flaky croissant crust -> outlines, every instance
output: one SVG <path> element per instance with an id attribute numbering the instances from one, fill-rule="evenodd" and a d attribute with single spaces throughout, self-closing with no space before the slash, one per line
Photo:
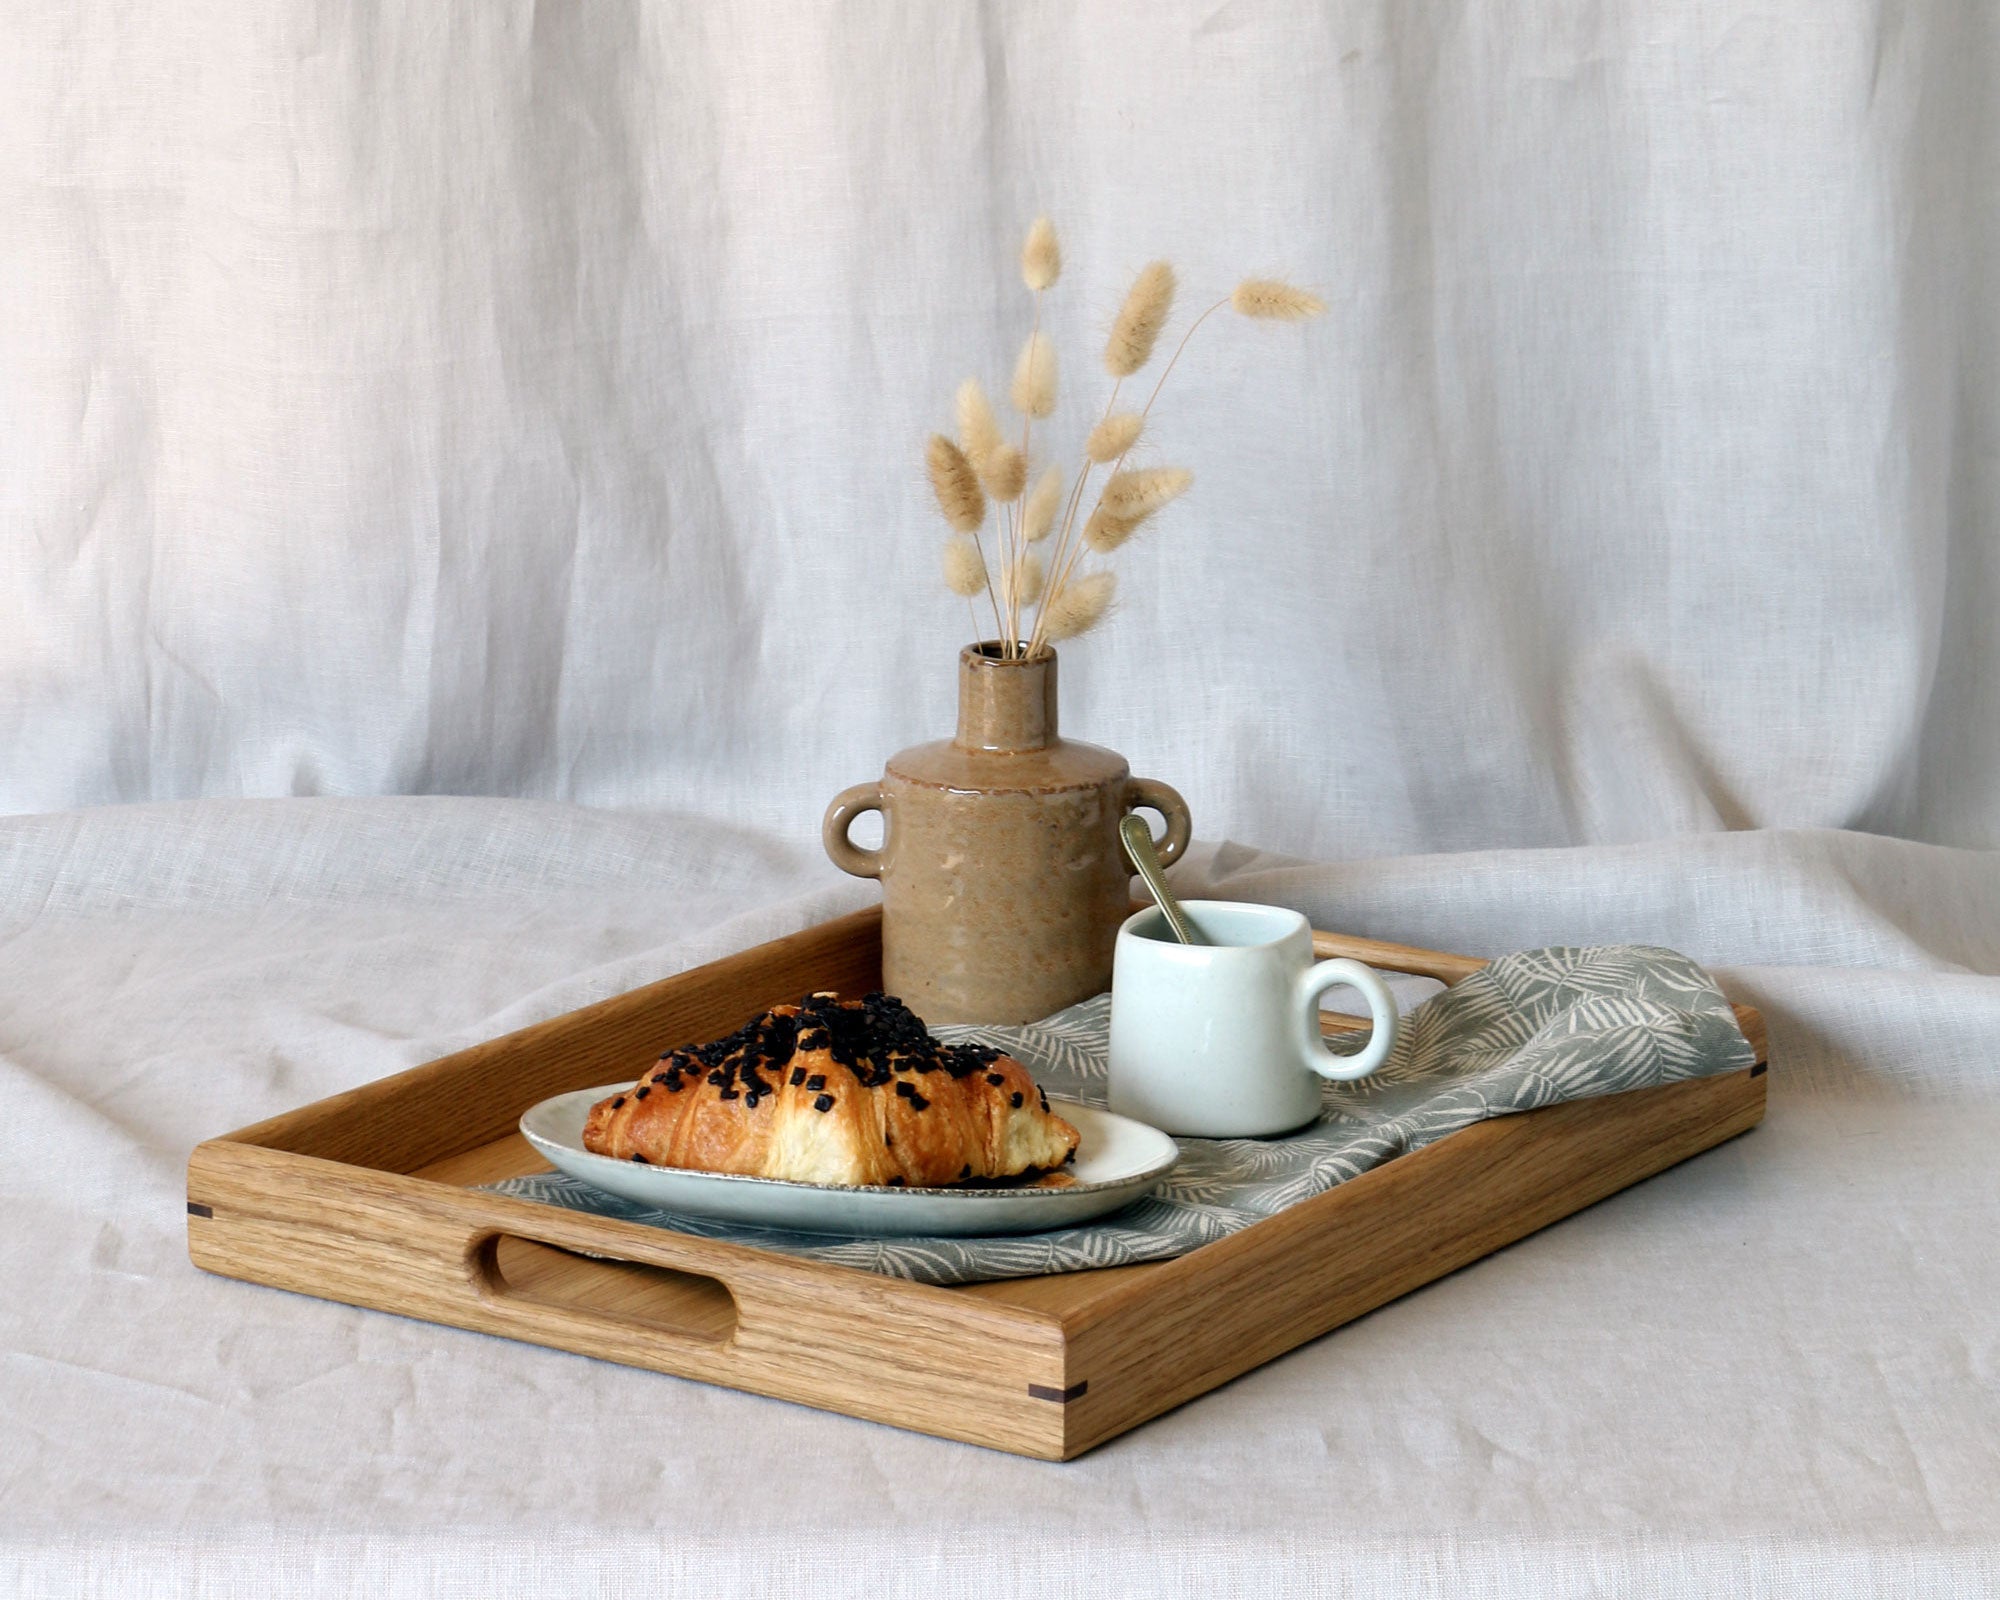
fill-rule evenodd
<path id="1" fill-rule="evenodd" d="M 596 1154 L 665 1166 L 832 1185 L 933 1187 L 1061 1167 L 1076 1153 L 1078 1130 L 1048 1109 L 1047 1099 L 1018 1060 L 983 1045 L 944 1045 L 898 999 L 877 993 L 855 1001 L 820 992 L 797 1004 L 774 1007 L 723 1039 L 666 1053 L 631 1089 L 593 1105 L 584 1127 L 584 1145 Z"/>

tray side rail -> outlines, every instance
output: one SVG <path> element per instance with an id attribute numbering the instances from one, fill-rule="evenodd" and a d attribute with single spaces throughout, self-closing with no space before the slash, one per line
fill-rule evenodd
<path id="1" fill-rule="evenodd" d="M 1062 1408 L 1032 1398 L 1060 1387 L 1064 1359 L 1061 1323 L 1045 1313 L 981 1301 L 941 1288 L 254 1145 L 219 1139 L 198 1147 L 190 1164 L 189 1251 L 196 1266 L 225 1276 L 708 1382 L 1027 1455 L 1058 1459 L 1063 1449 Z"/>
<path id="2" fill-rule="evenodd" d="M 499 1139 L 513 1131 L 523 1110 L 549 1096 L 600 1083 L 633 1079 L 658 1052 L 732 1031 L 759 1011 L 825 987 L 861 992 L 880 987 L 880 908 L 871 907 L 496 1038 L 232 1133 L 227 1139 L 387 1172 L 408 1173 Z"/>
<path id="3" fill-rule="evenodd" d="M 1068 1346 L 1065 1456 L 1073 1456 L 1488 1254 L 1754 1127 L 1764 1116 L 1767 1078 L 1760 1064 L 1737 1072 L 1564 1104 L 1481 1123 L 1351 1180 L 1263 1223 L 1174 1260 L 1125 1272 L 1063 1317 Z"/>

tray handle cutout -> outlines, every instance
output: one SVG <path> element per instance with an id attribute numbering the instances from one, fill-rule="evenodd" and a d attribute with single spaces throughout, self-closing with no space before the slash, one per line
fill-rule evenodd
<path id="1" fill-rule="evenodd" d="M 494 1233 L 479 1240 L 472 1253 L 473 1274 L 482 1297 L 494 1303 L 530 1306 L 718 1350 L 732 1340 L 738 1324 L 737 1302 L 726 1284 L 714 1277 L 641 1262 L 589 1255 L 513 1233 Z"/>

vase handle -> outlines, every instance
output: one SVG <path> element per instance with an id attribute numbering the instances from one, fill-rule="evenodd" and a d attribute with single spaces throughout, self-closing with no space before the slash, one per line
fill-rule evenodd
<path id="1" fill-rule="evenodd" d="M 883 870 L 883 851 L 861 849 L 848 838 L 850 823 L 858 816 L 869 811 L 884 811 L 880 783 L 866 783 L 851 787 L 834 797 L 824 817 L 822 835 L 825 851 L 834 864 L 842 870 L 858 877 L 879 878 Z"/>
<path id="2" fill-rule="evenodd" d="M 1178 792 L 1163 782 L 1147 779 L 1130 779 L 1126 789 L 1125 810 L 1150 809 L 1161 814 L 1165 822 L 1165 834 L 1154 842 L 1155 853 L 1162 866 L 1170 865 L 1183 854 L 1191 839 L 1191 818 L 1187 804 Z"/>

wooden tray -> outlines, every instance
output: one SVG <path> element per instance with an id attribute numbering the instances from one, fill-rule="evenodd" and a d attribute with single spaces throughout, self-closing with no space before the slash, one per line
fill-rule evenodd
<path id="1" fill-rule="evenodd" d="M 725 1385 L 1035 1457 L 1066 1460 L 1331 1329 L 1757 1124 L 1765 1108 L 1762 1020 L 1737 1007 L 1759 1064 L 1733 1074 L 1567 1104 L 1480 1123 L 1174 1261 L 960 1287 L 936 1287 L 537 1204 L 467 1187 L 547 1168 L 515 1130 L 520 1112 L 549 1095 L 632 1076 L 661 1049 L 726 1033 L 758 1010 L 820 988 L 859 993 L 879 986 L 880 911 L 860 912 L 551 1020 L 201 1145 L 189 1163 L 189 1244 L 194 1263 L 215 1273 Z M 1365 939 L 1315 934 L 1316 950 L 1455 982 L 1483 962 Z"/>

